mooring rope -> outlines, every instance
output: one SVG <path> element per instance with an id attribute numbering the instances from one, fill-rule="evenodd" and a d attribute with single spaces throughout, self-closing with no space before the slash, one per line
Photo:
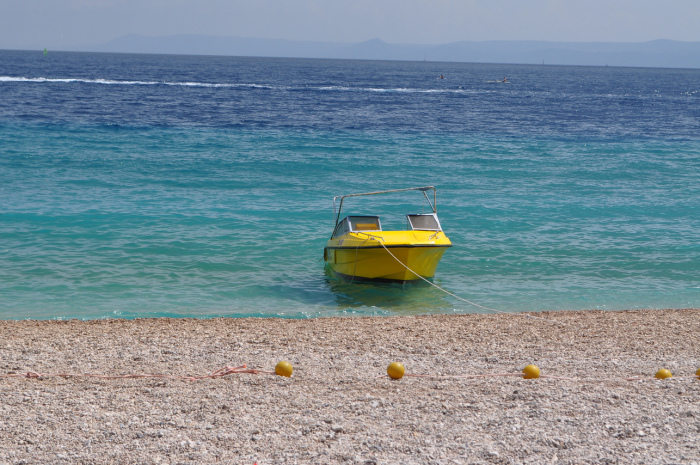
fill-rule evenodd
<path id="1" fill-rule="evenodd" d="M 565 323 L 558 321 L 540 317 L 538 317 L 525 313 L 517 313 L 504 311 L 484 306 L 458 296 L 437 285 L 414 271 L 395 256 L 385 245 L 380 239 L 375 236 L 364 233 L 359 233 L 369 236 L 369 240 L 375 240 L 400 264 L 407 270 L 414 274 L 416 276 L 439 290 L 459 300 L 479 308 L 489 311 L 502 314 L 521 316 L 545 321 L 565 326 L 570 326 Z"/>
<path id="2" fill-rule="evenodd" d="M 364 243 L 373 238 L 374 237 L 365 233 L 364 233 L 362 233 L 370 237 L 362 242 L 356 246 L 356 254 L 354 264 L 353 274 L 352 278 L 350 282 L 353 283 L 356 276 L 357 262 L 358 257 L 359 249 Z"/>

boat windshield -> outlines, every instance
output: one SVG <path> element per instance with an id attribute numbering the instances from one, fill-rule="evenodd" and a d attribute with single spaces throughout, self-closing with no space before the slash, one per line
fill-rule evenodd
<path id="1" fill-rule="evenodd" d="M 408 229 L 413 230 L 421 230 L 440 231 L 441 227 L 436 214 L 408 214 L 407 217 L 408 225 Z"/>
<path id="2" fill-rule="evenodd" d="M 349 232 L 372 231 L 381 231 L 381 224 L 378 216 L 348 216 L 341 221 L 337 226 L 332 237 L 337 237 Z"/>

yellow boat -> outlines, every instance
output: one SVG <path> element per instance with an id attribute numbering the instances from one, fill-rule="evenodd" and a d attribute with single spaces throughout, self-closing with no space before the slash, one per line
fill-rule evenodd
<path id="1" fill-rule="evenodd" d="M 324 249 L 324 259 L 327 269 L 337 276 L 352 281 L 391 282 L 403 283 L 417 280 L 433 278 L 439 262 L 447 248 L 453 246 L 443 231 L 437 216 L 436 203 L 436 189 L 432 186 L 420 187 L 338 196 L 334 197 L 334 212 L 335 224 L 333 234 Z M 406 214 L 407 226 L 406 230 L 382 230 L 379 216 L 369 215 L 351 215 L 340 220 L 343 201 L 349 197 L 365 196 L 419 190 L 432 209 L 432 213 Z M 336 212 L 337 199 L 341 200 Z M 432 201 L 427 194 L 432 191 Z"/>

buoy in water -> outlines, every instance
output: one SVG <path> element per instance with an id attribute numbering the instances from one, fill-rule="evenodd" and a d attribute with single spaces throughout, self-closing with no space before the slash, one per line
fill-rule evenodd
<path id="1" fill-rule="evenodd" d="M 401 363 L 397 362 L 393 362 L 388 365 L 387 372 L 390 378 L 395 379 L 399 379 L 403 377 L 405 372 L 405 368 Z"/>
<path id="2" fill-rule="evenodd" d="M 275 373 L 280 376 L 289 377 L 291 377 L 293 372 L 293 367 L 289 362 L 285 361 L 281 361 L 276 365 L 275 369 Z"/>

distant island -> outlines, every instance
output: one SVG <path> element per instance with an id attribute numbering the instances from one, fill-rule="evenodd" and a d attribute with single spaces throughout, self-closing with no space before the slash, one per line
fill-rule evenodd
<path id="1" fill-rule="evenodd" d="M 390 44 L 378 39 L 357 43 L 312 42 L 275 39 L 262 39 L 200 35 L 178 35 L 154 37 L 139 35 L 127 35 L 95 47 L 81 47 L 80 51 L 169 54 L 309 58 L 454 62 L 533 64 L 644 67 L 700 68 L 700 42 L 686 42 L 666 40 L 632 43 L 590 42 L 502 41 L 466 41 L 437 45 L 401 44 Z"/>

